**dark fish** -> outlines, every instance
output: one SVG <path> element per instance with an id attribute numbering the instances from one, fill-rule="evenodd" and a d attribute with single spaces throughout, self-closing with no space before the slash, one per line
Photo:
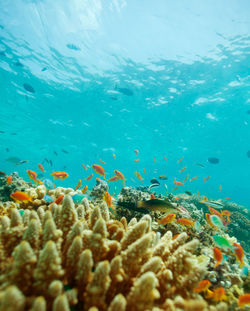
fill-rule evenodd
<path id="1" fill-rule="evenodd" d="M 0 133 L 6 133 L 4 131 L 0 131 Z"/>
<path id="2" fill-rule="evenodd" d="M 156 187 L 159 187 L 160 184 L 158 183 L 154 183 L 152 184 L 148 187 L 149 192 L 152 188 Z"/>
<path id="3" fill-rule="evenodd" d="M 116 97 L 112 97 L 114 96 L 110 97 L 112 100 L 118 100 L 118 98 Z"/>
<path id="4" fill-rule="evenodd" d="M 47 68 L 45 66 L 41 71 L 43 72 L 47 70 Z"/>
<path id="5" fill-rule="evenodd" d="M 196 165 L 204 168 L 205 166 L 203 164 L 199 163 L 195 163 Z"/>
<path id="6" fill-rule="evenodd" d="M 67 150 L 63 149 L 61 149 L 61 151 L 67 154 L 69 153 Z"/>
<path id="7" fill-rule="evenodd" d="M 184 192 L 190 196 L 192 196 L 192 193 L 190 191 L 186 191 Z"/>
<path id="8" fill-rule="evenodd" d="M 73 44 L 67 44 L 66 47 L 72 50 L 79 51 L 80 51 L 80 48 Z"/>
<path id="9" fill-rule="evenodd" d="M 157 179 L 153 178 L 150 182 L 152 183 L 150 184 L 156 184 L 160 185 L 159 181 Z"/>
<path id="10" fill-rule="evenodd" d="M 218 164 L 220 160 L 217 158 L 213 157 L 209 157 L 208 159 L 208 163 L 209 162 L 212 164 Z"/>
<path id="11" fill-rule="evenodd" d="M 134 95 L 133 91 L 127 88 L 117 88 L 117 91 L 127 96 L 133 96 Z"/>
<path id="12" fill-rule="evenodd" d="M 19 161 L 16 165 L 20 165 L 30 162 L 27 160 L 23 160 Z"/>
<path id="13" fill-rule="evenodd" d="M 9 157 L 11 158 L 7 158 L 6 161 L 12 163 L 16 164 L 20 162 L 21 160 L 17 157 Z"/>
<path id="14" fill-rule="evenodd" d="M 247 110 L 246 113 L 250 115 L 250 110 Z"/>
<path id="15" fill-rule="evenodd" d="M 50 167 L 51 166 L 53 165 L 52 160 L 49 160 Z"/>
<path id="16" fill-rule="evenodd" d="M 14 63 L 15 66 L 20 67 L 24 67 L 24 66 L 21 62 L 17 61 Z"/>
<path id="17" fill-rule="evenodd" d="M 43 163 L 44 161 L 47 162 L 49 165 L 49 160 L 46 158 L 45 157 Z"/>
<path id="18" fill-rule="evenodd" d="M 23 86 L 25 89 L 26 90 L 31 93 L 35 93 L 35 91 L 33 87 L 29 84 L 28 83 L 24 83 Z"/>
<path id="19" fill-rule="evenodd" d="M 54 152 L 54 153 L 57 157 L 58 153 L 55 151 Z"/>
<path id="20" fill-rule="evenodd" d="M 0 25 L 0 29 L 4 29 L 4 26 Z"/>
<path id="21" fill-rule="evenodd" d="M 247 152 L 247 157 L 250 158 L 250 150 L 248 151 Z"/>
<path id="22" fill-rule="evenodd" d="M 18 134 L 16 133 L 11 133 L 11 135 L 15 135 L 14 136 Z"/>
<path id="23" fill-rule="evenodd" d="M 137 204 L 137 208 L 142 208 L 149 209 L 155 211 L 159 211 L 163 212 L 166 211 L 174 211 L 175 209 L 175 207 L 169 202 L 164 200 L 156 199 L 150 199 L 152 200 L 142 201 L 138 201 Z"/>
<path id="24" fill-rule="evenodd" d="M 9 152 L 9 148 L 6 148 L 6 152 Z"/>
<path id="25" fill-rule="evenodd" d="M 0 172 L 0 176 L 5 176 L 7 174 L 5 172 L 1 171 Z"/>
<path id="26" fill-rule="evenodd" d="M 6 56 L 6 53 L 4 51 L 0 51 L 0 56 Z"/>
<path id="27" fill-rule="evenodd" d="M 160 178 L 158 179 L 163 180 L 167 180 L 168 179 L 166 175 L 162 175 L 158 177 Z"/>

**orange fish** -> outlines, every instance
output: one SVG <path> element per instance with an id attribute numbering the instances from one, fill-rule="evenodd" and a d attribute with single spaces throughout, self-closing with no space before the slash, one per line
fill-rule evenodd
<path id="1" fill-rule="evenodd" d="M 84 179 L 88 181 L 92 179 L 93 175 L 93 173 L 92 173 L 87 177 Z"/>
<path id="2" fill-rule="evenodd" d="M 138 171 L 137 178 L 141 181 L 145 180 L 142 178 L 140 173 Z"/>
<path id="3" fill-rule="evenodd" d="M 118 177 L 119 177 L 119 179 L 123 181 L 123 185 L 125 186 L 125 180 L 126 180 L 124 176 L 120 171 L 116 170 L 114 170 L 115 175 Z"/>
<path id="4" fill-rule="evenodd" d="M 173 183 L 178 186 L 183 185 L 185 184 L 182 182 L 176 181 L 176 178 L 175 178 Z"/>
<path id="5" fill-rule="evenodd" d="M 193 177 L 191 180 L 190 178 L 190 182 L 191 182 L 197 179 L 199 177 L 197 176 Z"/>
<path id="6" fill-rule="evenodd" d="M 172 189 L 172 191 L 176 191 L 179 187 L 177 185 L 176 187 Z"/>
<path id="7" fill-rule="evenodd" d="M 104 160 L 99 159 L 99 162 L 105 165 L 107 163 L 103 161 Z"/>
<path id="8" fill-rule="evenodd" d="M 184 167 L 179 171 L 180 173 L 186 170 L 188 168 L 186 166 Z"/>
<path id="9" fill-rule="evenodd" d="M 205 195 L 203 198 L 203 201 L 208 201 L 208 199 Z"/>
<path id="10" fill-rule="evenodd" d="M 117 176 L 113 176 L 107 181 L 109 182 L 113 182 L 119 180 L 119 177 Z"/>
<path id="11" fill-rule="evenodd" d="M 239 296 L 238 302 L 238 306 L 241 307 L 243 307 L 247 305 L 250 305 L 250 293 L 249 293 Z"/>
<path id="12" fill-rule="evenodd" d="M 169 214 L 160 220 L 158 222 L 159 226 L 161 224 L 166 225 L 164 224 L 170 223 L 175 220 L 176 216 L 177 215 L 172 213 L 170 214 Z"/>
<path id="13" fill-rule="evenodd" d="M 25 193 L 20 191 L 17 191 L 13 193 L 9 196 L 17 202 L 20 203 L 18 202 L 23 202 L 25 203 L 31 201 L 32 199 L 29 195 Z"/>
<path id="14" fill-rule="evenodd" d="M 222 189 L 222 186 L 220 184 L 219 186 L 219 191 L 223 190 Z"/>
<path id="15" fill-rule="evenodd" d="M 113 153 L 112 155 L 114 159 L 116 159 L 116 155 Z"/>
<path id="16" fill-rule="evenodd" d="M 210 214 L 215 215 L 216 215 L 221 218 L 221 216 L 222 216 L 220 212 L 214 209 L 215 208 L 208 207 Z"/>
<path id="17" fill-rule="evenodd" d="M 54 202 L 55 203 L 58 205 L 63 201 L 64 195 L 63 194 L 59 196 Z"/>
<path id="18" fill-rule="evenodd" d="M 106 179 L 105 176 L 107 173 L 105 173 L 105 170 L 99 165 L 93 164 L 92 167 L 94 171 L 105 179 Z"/>
<path id="19" fill-rule="evenodd" d="M 155 164 L 156 162 L 156 158 L 154 156 L 153 160 Z"/>
<path id="20" fill-rule="evenodd" d="M 183 161 L 184 157 L 184 156 L 178 160 L 177 163 L 181 163 L 179 162 Z"/>
<path id="21" fill-rule="evenodd" d="M 136 159 L 133 161 L 138 163 L 140 160 L 141 159 Z"/>
<path id="22" fill-rule="evenodd" d="M 146 175 L 146 171 L 144 167 L 143 170 L 145 175 Z"/>
<path id="23" fill-rule="evenodd" d="M 34 180 L 32 181 L 36 180 L 37 174 L 37 173 L 31 170 L 28 170 L 26 171 L 30 179 Z"/>
<path id="24" fill-rule="evenodd" d="M 181 225 L 189 226 L 193 226 L 194 224 L 194 222 L 186 218 L 181 218 L 177 220 L 177 223 Z"/>
<path id="25" fill-rule="evenodd" d="M 210 219 L 210 217 L 211 215 L 207 213 L 205 213 L 206 220 L 208 224 L 212 227 L 213 227 L 213 225 Z"/>
<path id="26" fill-rule="evenodd" d="M 136 153 L 134 154 L 138 155 L 139 154 L 139 150 L 137 149 L 133 151 Z"/>
<path id="27" fill-rule="evenodd" d="M 179 233 L 177 234 L 175 234 L 172 238 L 172 240 L 174 240 L 181 234 Z"/>
<path id="28" fill-rule="evenodd" d="M 153 194 L 151 194 L 150 197 L 151 201 L 153 199 L 155 199 L 155 195 Z"/>
<path id="29" fill-rule="evenodd" d="M 226 216 L 227 220 L 227 222 L 231 222 L 230 218 L 228 218 L 232 215 L 231 214 L 228 210 L 223 210 L 222 212 L 221 210 L 221 215 L 222 215 Z"/>
<path id="30" fill-rule="evenodd" d="M 209 176 L 205 178 L 204 179 L 204 183 L 208 181 L 210 178 L 210 176 Z"/>
<path id="31" fill-rule="evenodd" d="M 175 201 L 179 200 L 180 198 L 179 197 L 175 197 L 174 200 Z"/>
<path id="32" fill-rule="evenodd" d="M 186 182 L 188 180 L 189 176 L 189 174 L 187 174 L 187 175 L 183 181 L 184 182 Z"/>
<path id="33" fill-rule="evenodd" d="M 164 155 L 163 159 L 167 162 L 168 160 Z"/>
<path id="34" fill-rule="evenodd" d="M 52 175 L 54 179 L 59 179 L 63 180 L 67 178 L 69 175 L 68 173 L 64 172 L 55 172 L 53 171 L 51 175 Z"/>
<path id="35" fill-rule="evenodd" d="M 224 199 L 231 200 L 231 198 L 227 197 Z"/>
<path id="36" fill-rule="evenodd" d="M 75 192 L 81 185 L 81 180 L 79 180 L 75 188 L 74 187 Z"/>
<path id="37" fill-rule="evenodd" d="M 217 302 L 220 301 L 224 300 L 228 297 L 226 297 L 225 289 L 222 287 L 220 287 L 218 288 L 213 291 L 208 290 L 208 296 L 207 294 L 206 298 L 211 298 L 215 301 Z"/>
<path id="38" fill-rule="evenodd" d="M 84 169 L 85 170 L 87 170 L 87 168 L 83 163 L 82 166 Z"/>
<path id="39" fill-rule="evenodd" d="M 207 292 L 207 291 L 211 285 L 211 282 L 208 280 L 203 280 L 199 282 L 196 288 L 194 288 L 194 292 L 200 293 L 203 292 Z"/>
<path id="40" fill-rule="evenodd" d="M 38 167 L 44 174 L 45 170 L 42 164 L 41 165 L 39 162 Z"/>
<path id="41" fill-rule="evenodd" d="M 216 261 L 216 263 L 214 267 L 217 267 L 218 266 L 222 263 L 223 259 L 223 255 L 219 248 L 215 247 L 213 249 L 213 254 L 214 258 Z"/>
<path id="42" fill-rule="evenodd" d="M 112 202 L 112 198 L 110 194 L 107 192 L 105 192 L 104 195 L 104 199 L 108 206 L 108 207 L 112 207 L 113 206 Z"/>
<path id="43" fill-rule="evenodd" d="M 81 190 L 84 195 L 88 189 L 88 186 L 86 184 L 82 190 Z"/>
<path id="44" fill-rule="evenodd" d="M 7 179 L 7 183 L 8 185 L 12 184 L 13 179 L 11 175 L 10 176 L 9 175 Z"/>
<path id="45" fill-rule="evenodd" d="M 243 260 L 244 256 L 244 251 L 240 244 L 238 243 L 234 243 L 233 245 L 234 251 L 238 261 L 240 262 L 240 266 L 241 268 L 244 264 Z"/>
<path id="46" fill-rule="evenodd" d="M 137 174 L 138 174 L 136 170 L 134 173 L 134 174 L 137 178 Z"/>

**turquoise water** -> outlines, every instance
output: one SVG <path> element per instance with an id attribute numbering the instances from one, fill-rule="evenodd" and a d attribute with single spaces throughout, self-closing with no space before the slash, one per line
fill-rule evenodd
<path id="1" fill-rule="evenodd" d="M 45 177 L 51 177 L 52 170 L 58 171 L 65 170 L 70 176 L 63 181 L 56 181 L 57 185 L 74 187 L 79 179 L 91 187 L 96 181 L 85 182 L 83 179 L 94 171 L 90 168 L 85 172 L 81 165 L 99 164 L 100 158 L 107 163 L 104 167 L 111 177 L 115 168 L 125 175 L 127 186 L 149 185 L 151 178 L 166 174 L 168 179 L 155 191 L 166 193 L 165 183 L 170 191 L 174 186 L 173 181 L 175 177 L 181 182 L 189 172 L 190 177 L 199 176 L 197 180 L 180 187 L 176 193 L 185 191 L 198 192 L 214 199 L 229 197 L 236 202 L 250 207 L 250 154 L 250 97 L 249 93 L 250 79 L 250 4 L 249 0 L 227 1 L 156 1 L 122 0 L 100 1 L 18 0 L 14 2 L 0 0 L 0 169 L 8 174 L 16 170 L 28 181 L 27 168 L 39 172 L 37 164 L 42 162 L 46 170 Z M 19 165 L 5 160 L 14 157 L 30 162 Z M 123 184 L 119 182 L 111 185 L 111 191 L 118 193 Z M 139 171 L 144 179 L 143 183 L 136 179 L 133 171 Z M 209 157 L 219 158 L 219 163 L 215 164 L 208 162 Z M 44 162 L 45 158 L 52 161 L 52 165 Z M 208 176 L 212 176 L 205 184 L 203 179 Z M 134 152 L 135 148 L 140 151 L 137 158 Z M 185 166 L 187 170 L 181 173 L 177 172 Z M 182 163 L 176 161 L 184 156 Z M 140 157 L 139 163 L 133 161 Z M 142 172 L 145 167 L 147 175 Z"/>

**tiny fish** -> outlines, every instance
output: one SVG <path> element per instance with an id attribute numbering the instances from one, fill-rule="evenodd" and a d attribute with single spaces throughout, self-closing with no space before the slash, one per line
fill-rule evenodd
<path id="1" fill-rule="evenodd" d="M 155 164 L 156 162 L 156 158 L 154 156 L 153 160 Z"/>
<path id="2" fill-rule="evenodd" d="M 7 184 L 10 185 L 12 184 L 13 180 L 12 176 L 10 176 L 12 175 L 8 176 L 7 180 Z"/>
<path id="3" fill-rule="evenodd" d="M 220 202 L 214 201 L 203 200 L 199 202 L 202 203 L 208 206 L 208 207 L 223 208 L 223 204 L 219 203 Z"/>
<path id="4" fill-rule="evenodd" d="M 82 190 L 81 190 L 84 195 L 88 189 L 88 186 L 86 184 Z"/>
<path id="5" fill-rule="evenodd" d="M 179 187 L 177 185 L 176 187 L 172 189 L 172 191 L 176 191 Z"/>
<path id="6" fill-rule="evenodd" d="M 210 176 L 209 176 L 205 178 L 204 177 L 204 182 L 207 182 L 210 178 Z"/>
<path id="7" fill-rule="evenodd" d="M 88 181 L 92 179 L 93 175 L 93 173 L 92 173 L 87 177 L 84 179 Z"/>
<path id="8" fill-rule="evenodd" d="M 191 180 L 190 178 L 190 182 L 191 182 L 197 179 L 199 177 L 197 176 L 193 177 Z"/>
<path id="9" fill-rule="evenodd" d="M 220 160 L 218 158 L 212 157 L 210 157 L 207 159 L 209 163 L 210 162 L 212 164 L 218 164 Z"/>
<path id="10" fill-rule="evenodd" d="M 141 181 L 145 180 L 142 178 L 140 173 L 138 171 L 137 178 Z"/>
<path id="11" fill-rule="evenodd" d="M 214 238 L 213 239 L 216 245 L 221 248 L 228 248 L 233 251 L 233 248 L 227 239 L 221 236 L 217 235 L 216 235 L 212 237 Z"/>
<path id="12" fill-rule="evenodd" d="M 167 162 L 168 162 L 168 160 L 164 155 L 163 159 Z"/>
<path id="13" fill-rule="evenodd" d="M 59 196 L 54 202 L 55 203 L 58 205 L 61 204 L 62 200 L 63 202 L 64 195 L 63 194 Z"/>
<path id="14" fill-rule="evenodd" d="M 34 180 L 32 181 L 36 180 L 37 176 L 37 173 L 31 170 L 28 170 L 26 171 L 30 179 Z"/>
<path id="15" fill-rule="evenodd" d="M 69 175 L 68 173 L 64 172 L 57 172 L 53 171 L 51 175 L 52 175 L 54 179 L 58 179 L 62 180 L 66 179 Z"/>
<path id="16" fill-rule="evenodd" d="M 69 153 L 67 150 L 63 149 L 61 149 L 61 151 L 67 154 Z"/>
<path id="17" fill-rule="evenodd" d="M 84 169 L 85 170 L 87 170 L 87 168 L 83 163 L 82 166 Z"/>
<path id="18" fill-rule="evenodd" d="M 117 176 L 112 176 L 108 181 L 108 182 L 112 182 L 120 180 L 119 179 L 119 177 Z"/>
<path id="19" fill-rule="evenodd" d="M 126 180 L 124 176 L 120 171 L 116 170 L 114 170 L 115 175 L 118 177 L 119 177 L 119 179 L 123 181 L 123 185 L 125 186 L 125 182 Z"/>
<path id="20" fill-rule="evenodd" d="M 200 163 L 196 163 L 196 165 L 201 167 L 204 168 L 205 166 L 204 165 Z"/>
<path id="21" fill-rule="evenodd" d="M 158 222 L 159 226 L 160 224 L 164 225 L 168 223 L 170 223 L 175 220 L 176 216 L 176 214 L 172 213 L 169 214 L 160 220 Z"/>
<path id="22" fill-rule="evenodd" d="M 207 292 L 207 291 L 211 285 L 211 282 L 208 280 L 203 280 L 199 282 L 197 286 L 197 287 L 194 288 L 194 292 L 199 293 L 203 292 Z"/>
<path id="23" fill-rule="evenodd" d="M 220 186 L 219 184 L 219 190 L 221 193 L 222 188 L 221 184 Z"/>
<path id="24" fill-rule="evenodd" d="M 23 202 L 25 203 L 31 201 L 32 199 L 29 195 L 25 193 L 20 191 L 17 191 L 13 193 L 9 196 L 17 202 L 20 203 L 18 202 Z"/>
<path id="25" fill-rule="evenodd" d="M 228 197 L 224 197 L 226 198 L 225 199 L 230 200 L 232 199 Z"/>
<path id="26" fill-rule="evenodd" d="M 238 243 L 234 243 L 233 246 L 234 252 L 238 261 L 240 262 L 240 267 L 243 267 L 244 263 L 243 259 L 244 257 L 244 251 L 240 244 Z"/>
<path id="27" fill-rule="evenodd" d="M 74 187 L 75 192 L 81 185 L 81 180 L 79 180 L 75 188 Z"/>
<path id="28" fill-rule="evenodd" d="M 54 153 L 57 157 L 58 155 L 58 154 L 55 150 Z"/>
<path id="29" fill-rule="evenodd" d="M 134 94 L 132 90 L 127 88 L 117 88 L 117 91 L 127 96 L 133 96 Z"/>
<path id="30" fill-rule="evenodd" d="M 53 165 L 52 160 L 49 160 L 50 167 L 51 166 Z"/>
<path id="31" fill-rule="evenodd" d="M 186 218 L 181 218 L 177 220 L 177 223 L 181 225 L 189 226 L 193 226 L 194 225 L 194 221 L 192 221 Z"/>
<path id="32" fill-rule="evenodd" d="M 114 159 L 116 159 L 116 155 L 113 153 L 112 155 Z"/>
<path id="33" fill-rule="evenodd" d="M 76 51 L 80 51 L 80 48 L 73 44 L 68 44 L 65 46 L 69 49 Z"/>
<path id="34" fill-rule="evenodd" d="M 137 149 L 133 151 L 136 153 L 134 154 L 138 155 L 139 154 L 139 150 Z"/>
<path id="35" fill-rule="evenodd" d="M 211 298 L 215 301 L 217 302 L 220 301 L 226 300 L 227 297 L 226 296 L 225 289 L 222 287 L 218 287 L 220 288 L 217 288 L 213 291 L 208 290 L 208 294 L 207 294 L 206 298 Z"/>
<path id="36" fill-rule="evenodd" d="M 225 229 L 225 227 L 222 221 L 219 216 L 215 215 L 211 215 L 210 218 L 211 223 L 216 227 L 218 228 Z"/>
<path id="37" fill-rule="evenodd" d="M 192 193 L 190 191 L 186 191 L 184 192 L 190 196 L 192 196 Z"/>
<path id="38" fill-rule="evenodd" d="M 167 180 L 168 179 L 166 175 L 160 175 L 159 178 L 161 180 Z"/>
<path id="39" fill-rule="evenodd" d="M 39 162 L 38 167 L 44 174 L 45 170 L 42 164 L 41 165 Z"/>
<path id="40" fill-rule="evenodd" d="M 221 215 L 222 215 L 226 216 L 227 220 L 228 224 L 229 223 L 231 222 L 230 218 L 231 214 L 228 210 L 223 210 L 222 212 L 221 210 Z"/>
<path id="41" fill-rule="evenodd" d="M 249 306 L 250 304 L 250 293 L 246 293 L 246 294 L 239 296 L 238 302 L 238 306 L 240 307 Z"/>
<path id="42" fill-rule="evenodd" d="M 178 186 L 184 185 L 184 183 L 182 182 L 176 181 L 176 178 L 175 178 L 173 183 Z"/>
<path id="43" fill-rule="evenodd" d="M 146 176 L 146 171 L 144 167 L 143 170 L 143 171 Z"/>
<path id="44" fill-rule="evenodd" d="M 141 159 L 135 159 L 134 162 L 138 163 L 140 160 Z"/>
<path id="45" fill-rule="evenodd" d="M 227 258 L 227 256 L 224 256 L 220 250 L 220 249 L 216 247 L 214 248 L 213 249 L 213 256 L 216 262 L 215 266 L 214 266 L 215 268 L 224 262 Z"/>
<path id="46" fill-rule="evenodd" d="M 24 89 L 31 93 L 35 93 L 35 91 L 33 87 L 29 84 L 28 83 L 24 83 L 23 85 Z"/>
<path id="47" fill-rule="evenodd" d="M 183 181 L 185 183 L 189 178 L 189 174 L 188 173 Z"/>
<path id="48" fill-rule="evenodd" d="M 92 167 L 94 171 L 105 179 L 106 179 L 105 176 L 107 174 L 102 166 L 94 164 L 93 163 Z"/>
<path id="49" fill-rule="evenodd" d="M 179 171 L 180 173 L 186 170 L 188 168 L 186 166 L 184 167 Z"/>
<path id="50" fill-rule="evenodd" d="M 177 163 L 181 163 L 179 162 L 183 161 L 184 157 L 184 156 L 178 160 Z"/>
<path id="51" fill-rule="evenodd" d="M 105 165 L 106 163 L 106 162 L 100 159 L 99 158 L 99 162 Z"/>

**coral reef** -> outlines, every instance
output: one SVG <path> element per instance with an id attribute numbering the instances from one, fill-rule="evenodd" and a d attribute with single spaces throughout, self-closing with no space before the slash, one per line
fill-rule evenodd
<path id="1" fill-rule="evenodd" d="M 107 182 L 98 178 L 96 180 L 96 185 L 93 187 L 91 192 L 90 195 L 94 201 L 98 201 L 103 200 L 104 194 L 109 188 Z"/>

